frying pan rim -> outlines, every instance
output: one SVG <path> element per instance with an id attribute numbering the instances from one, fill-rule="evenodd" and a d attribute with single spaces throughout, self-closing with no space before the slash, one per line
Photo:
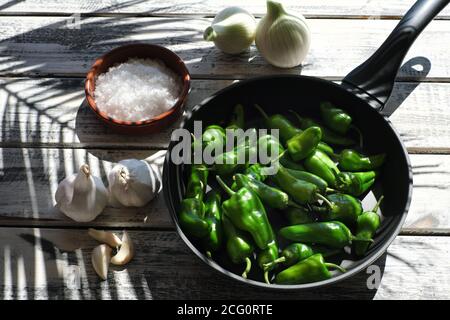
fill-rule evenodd
<path id="1" fill-rule="evenodd" d="M 170 186 L 169 170 L 170 162 L 170 152 L 176 142 L 171 139 L 169 144 L 164 162 L 163 173 L 163 192 L 165 201 L 170 213 L 171 218 L 175 225 L 178 235 L 182 238 L 184 242 L 198 258 L 218 272 L 242 283 L 255 287 L 279 291 L 297 291 L 328 286 L 343 281 L 359 273 L 380 258 L 399 234 L 407 216 L 412 198 L 413 182 L 413 177 L 411 164 L 407 150 L 399 134 L 388 118 L 373 108 L 365 101 L 353 93 L 347 90 L 334 82 L 316 77 L 291 74 L 278 74 L 273 75 L 267 75 L 249 78 L 232 84 L 216 92 L 195 105 L 192 109 L 183 119 L 178 128 L 183 128 L 186 124 L 194 115 L 197 111 L 206 105 L 214 98 L 234 89 L 254 82 L 280 78 L 292 78 L 301 79 L 307 81 L 317 81 L 329 86 L 333 86 L 346 94 L 349 94 L 360 101 L 361 107 L 372 110 L 371 112 L 382 118 L 383 122 L 392 132 L 397 140 L 404 155 L 408 172 L 409 181 L 407 198 L 400 220 L 390 236 L 382 239 L 382 243 L 371 255 L 362 258 L 360 264 L 346 272 L 325 280 L 316 282 L 296 285 L 284 285 L 270 284 L 250 279 L 245 279 L 238 275 L 224 268 L 213 260 L 208 258 L 201 252 L 195 246 L 184 233 L 179 225 L 177 217 L 177 213 L 173 205 L 172 194 Z"/>

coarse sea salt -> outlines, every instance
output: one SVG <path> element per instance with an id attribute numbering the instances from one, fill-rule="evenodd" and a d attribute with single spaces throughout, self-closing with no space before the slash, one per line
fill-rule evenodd
<path id="1" fill-rule="evenodd" d="M 162 62 L 156 59 L 131 59 L 126 62 L 112 67 L 105 73 L 99 75 L 97 79 L 94 94 L 96 104 L 99 110 L 116 120 L 133 121 L 138 121 L 147 120 L 159 115 L 169 110 L 176 102 L 180 94 L 182 85 L 180 77 L 178 76 Z"/>

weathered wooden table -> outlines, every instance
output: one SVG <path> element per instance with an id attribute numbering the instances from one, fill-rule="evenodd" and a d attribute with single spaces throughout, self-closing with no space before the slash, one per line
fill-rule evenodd
<path id="1" fill-rule="evenodd" d="M 379 299 L 450 298 L 450 111 L 450 55 L 450 8 L 445 9 L 428 27 L 412 47 L 398 76 L 395 91 L 385 111 L 400 132 L 410 152 L 414 174 L 413 202 L 402 232 L 377 264 L 383 272 L 379 289 L 369 289 L 366 283 L 370 274 L 366 273 L 328 289 L 285 294 L 249 288 L 224 278 L 206 266 L 188 250 L 176 233 L 161 195 L 144 209 L 108 209 L 92 223 L 80 224 L 67 219 L 54 208 L 54 195 L 58 182 L 86 161 L 98 175 L 105 175 L 115 161 L 130 157 L 145 158 L 156 166 L 161 167 L 171 128 L 158 135 L 131 137 L 116 134 L 104 128 L 84 103 L 83 77 L 96 57 L 122 44 L 138 41 L 160 44 L 172 49 L 184 59 L 193 77 L 192 90 L 187 104 L 189 108 L 216 91 L 237 80 L 257 75 L 284 72 L 318 76 L 337 81 L 370 55 L 382 42 L 414 0 L 354 0 L 328 1 L 322 0 L 284 1 L 287 9 L 300 11 L 308 18 L 313 34 L 312 48 L 303 69 L 279 70 L 267 65 L 253 46 L 250 52 L 237 57 L 224 55 L 202 39 L 202 32 L 216 12 L 226 5 L 238 4 L 259 16 L 265 12 L 265 3 L 261 0 L 237 1 L 200 0 L 188 1 L 100 0 L 30 0 L 24 1 L 0 0 L 0 292 L 1 299 L 63 299 L 260 298 L 372 298 Z M 126 268 L 112 268 L 107 281 L 99 281 L 91 266 L 89 253 L 96 244 L 85 232 L 88 227 L 128 229 L 136 243 L 137 256 Z"/>

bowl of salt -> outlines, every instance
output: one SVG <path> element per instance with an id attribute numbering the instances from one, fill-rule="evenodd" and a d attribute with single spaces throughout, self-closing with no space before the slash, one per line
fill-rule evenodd
<path id="1" fill-rule="evenodd" d="M 186 66 L 180 57 L 170 50 L 161 46 L 150 44 L 132 44 L 116 48 L 96 60 L 86 76 L 85 89 L 87 103 L 97 116 L 109 127 L 118 132 L 129 134 L 156 133 L 175 122 L 183 112 L 183 107 L 190 88 L 190 76 Z"/>

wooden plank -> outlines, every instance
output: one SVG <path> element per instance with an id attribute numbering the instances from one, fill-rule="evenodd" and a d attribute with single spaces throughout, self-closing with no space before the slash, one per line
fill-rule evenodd
<path id="1" fill-rule="evenodd" d="M 62 226 L 75 227 L 80 225 L 66 217 L 54 208 L 54 196 L 58 183 L 66 176 L 76 171 L 82 163 L 89 163 L 95 175 L 101 176 L 106 185 L 106 176 L 115 162 L 128 158 L 145 159 L 161 173 L 165 151 L 112 150 L 82 149 L 12 148 L 2 148 L 0 152 L 0 209 L 0 225 L 43 226 Z M 448 193 L 450 186 L 450 155 L 411 155 L 414 174 L 414 187 L 413 200 L 405 226 L 409 233 L 422 232 L 432 229 L 446 233 L 450 228 L 450 200 Z M 154 228 L 172 228 L 173 224 L 161 193 L 156 199 L 143 208 L 107 208 L 95 221 L 84 224 L 91 226 Z"/>
<path id="2" fill-rule="evenodd" d="M 0 0 L 0 14 L 7 15 L 42 14 L 51 14 L 58 15 L 65 14 L 70 15 L 75 13 L 103 15 L 108 14 L 123 14 L 144 16 L 159 15 L 192 15 L 213 16 L 220 10 L 228 6 L 239 6 L 259 16 L 266 13 L 265 1 L 253 0 L 240 1 L 236 0 L 202 0 L 198 1 L 182 0 L 151 1 L 135 0 L 67 0 L 63 3 L 56 0 L 45 0 L 22 1 Z M 381 0 L 371 1 L 345 0 L 333 2 L 325 0 L 305 0 L 301 1 L 289 0 L 284 0 L 283 4 L 287 10 L 299 12 L 308 17 L 345 17 L 360 18 L 364 17 L 381 18 L 397 18 L 402 15 L 414 4 L 415 0 Z M 438 18 L 448 18 L 450 14 L 448 7 L 440 14 Z"/>
<path id="3" fill-rule="evenodd" d="M 194 78 L 225 78 L 236 79 L 274 73 L 299 73 L 335 79 L 340 79 L 367 58 L 374 52 L 395 26 L 396 21 L 386 20 L 334 20 L 310 19 L 309 23 L 312 31 L 312 48 L 302 67 L 284 70 L 268 65 L 253 46 L 249 52 L 236 56 L 226 55 L 215 49 L 212 43 L 202 41 L 203 30 L 210 24 L 210 19 L 186 18 L 177 17 L 171 18 L 83 18 L 74 26 L 67 17 L 25 17 L 18 19 L 14 17 L 3 17 L 0 21 L 0 50 L 1 54 L 0 75 L 38 75 L 83 76 L 96 58 L 117 46 L 136 41 L 147 42 L 163 45 L 174 51 L 183 58 Z M 448 65 L 448 42 L 436 40 L 450 38 L 450 24 L 445 21 L 433 21 L 410 49 L 405 61 L 415 57 L 421 57 L 417 63 L 422 64 L 426 72 L 418 72 L 412 68 L 403 69 L 399 74 L 399 80 L 418 80 L 428 73 L 428 80 L 448 80 L 450 76 Z"/>
<path id="4" fill-rule="evenodd" d="M 387 254 L 377 261 L 374 268 L 379 268 L 381 280 L 378 290 L 368 289 L 367 282 L 373 283 L 369 276 L 375 271 L 371 269 L 348 280 L 324 289 L 309 290 L 305 292 L 277 292 L 251 287 L 226 278 L 209 268 L 190 252 L 174 232 L 129 232 L 136 248 L 136 256 L 129 264 L 121 268 L 112 267 L 108 275 L 108 280 L 103 282 L 96 276 L 90 262 L 90 253 L 96 242 L 88 237 L 85 230 L 28 229 L 2 228 L 0 234 L 0 285 L 0 299 L 182 299 L 247 299 L 251 298 L 280 299 L 356 299 L 450 299 L 450 283 L 448 251 L 450 246 L 450 237 L 398 237 L 390 247 Z"/>
<path id="5" fill-rule="evenodd" d="M 129 148 L 142 149 L 155 148 L 159 149 L 166 148 L 173 128 L 169 128 L 161 133 L 152 135 L 128 136 L 114 133 L 104 127 L 86 105 L 82 104 L 84 96 L 83 83 L 80 79 L 27 79 L 12 78 L 8 79 L 0 79 L 0 146 L 6 147 L 39 146 L 106 148 Z M 450 97 L 450 83 L 405 83 L 401 82 L 396 84 L 392 97 L 385 110 L 388 114 L 392 113 L 391 120 L 402 136 L 408 148 L 416 152 L 450 152 L 450 114 L 448 108 Z M 187 102 L 187 109 L 191 108 L 217 91 L 231 84 L 232 80 L 194 80 L 192 84 L 192 89 Z M 178 126 L 179 122 L 173 125 Z"/>

